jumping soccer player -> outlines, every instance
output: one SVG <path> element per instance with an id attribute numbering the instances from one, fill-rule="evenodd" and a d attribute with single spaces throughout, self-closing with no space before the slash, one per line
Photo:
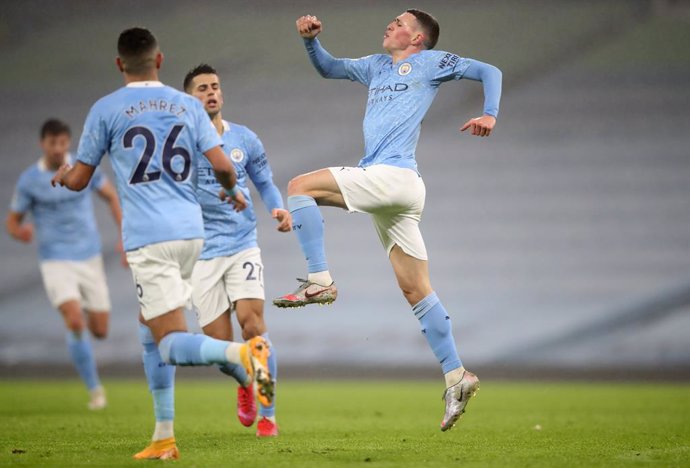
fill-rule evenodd
<path id="1" fill-rule="evenodd" d="M 100 382 L 90 340 L 86 328 L 96 339 L 104 339 L 108 331 L 109 314 L 111 306 L 103 266 L 100 237 L 96 225 L 91 193 L 95 192 L 108 203 L 115 222 L 120 226 L 121 210 L 115 189 L 100 171 L 96 171 L 86 191 L 75 193 L 65 189 L 50 190 L 50 181 L 60 166 L 70 161 L 71 130 L 67 124 L 57 119 L 48 119 L 40 129 L 40 144 L 43 154 L 39 161 L 28 168 L 20 176 L 6 221 L 7 233 L 21 242 L 30 243 L 35 235 L 32 224 L 23 222 L 26 215 L 30 213 L 36 226 L 41 272 L 45 289 L 51 305 L 60 311 L 68 331 L 66 337 L 69 353 L 73 363 L 90 393 L 89 409 L 96 410 L 104 408 L 107 403 L 104 390 Z"/>
<path id="2" fill-rule="evenodd" d="M 238 214 L 218 200 L 217 194 L 221 188 L 213 174 L 210 164 L 203 158 L 199 159 L 198 195 L 204 220 L 205 245 L 192 273 L 192 298 L 200 325 L 204 333 L 218 339 L 233 340 L 233 332 L 229 313 L 234 309 L 245 340 L 262 335 L 272 348 L 268 363 L 269 370 L 275 381 L 278 372 L 275 350 L 270 342 L 264 318 L 264 305 L 263 264 L 257 242 L 256 219 L 248 186 L 248 177 L 252 181 L 273 218 L 278 221 L 278 232 L 291 231 L 291 215 L 284 207 L 280 192 L 273 182 L 272 172 L 262 144 L 257 135 L 246 127 L 223 120 L 222 111 L 224 100 L 219 78 L 215 69 L 208 64 L 201 64 L 190 71 L 185 77 L 183 85 L 185 91 L 199 99 L 224 143 L 224 148 L 234 165 L 237 176 L 237 186 L 243 193 L 249 207 Z M 254 423 L 257 413 L 250 380 L 241 366 L 229 364 L 221 367 L 221 371 L 235 378 L 239 384 L 237 394 L 238 417 L 241 423 L 248 427 Z M 257 437 L 270 437 L 279 435 L 275 417 L 275 402 L 268 406 L 261 405 L 257 433 Z"/>
<path id="3" fill-rule="evenodd" d="M 430 14 L 417 10 L 407 10 L 392 21 L 385 30 L 382 46 L 389 54 L 378 54 L 356 59 L 335 59 L 323 48 L 316 37 L 322 31 L 322 23 L 314 16 L 300 17 L 296 23 L 312 64 L 323 77 L 357 81 L 368 87 L 369 93 L 364 120 L 365 154 L 357 167 L 333 167 L 298 176 L 290 181 L 288 188 L 288 207 L 294 219 L 294 229 L 308 263 L 308 277 L 295 292 L 274 300 L 275 306 L 296 307 L 314 303 L 331 303 L 337 298 L 337 290 L 329 272 L 324 249 L 324 230 L 319 205 L 332 206 L 371 215 L 381 241 L 387 252 L 401 290 L 421 324 L 422 332 L 440 363 L 445 376 L 445 413 L 440 427 L 444 431 L 451 429 L 463 413 L 468 401 L 480 387 L 476 375 L 465 370 L 457 353 L 448 314 L 430 284 L 426 249 L 419 228 L 425 197 L 425 187 L 417 168 L 415 154 L 421 123 L 441 84 L 446 81 L 465 78 L 483 82 L 485 100 L 483 115 L 465 122 L 460 131 L 471 129 L 472 135 L 489 136 L 496 122 L 501 90 L 501 72 L 494 66 L 441 51 L 432 51 L 439 37 L 439 24 Z"/>
<path id="4" fill-rule="evenodd" d="M 269 347 L 264 337 L 257 337 L 244 344 L 219 340 L 200 334 L 188 333 L 182 308 L 191 298 L 190 274 L 203 246 L 204 235 L 202 213 L 196 197 L 197 153 L 203 153 L 210 163 L 223 190 L 221 195 L 239 211 L 247 206 L 242 192 L 235 188 L 236 176 L 234 169 L 221 148 L 221 141 L 198 100 L 163 84 L 158 79 L 158 71 L 163 60 L 157 41 L 150 31 L 139 27 L 122 31 L 118 41 L 117 67 L 123 75 L 126 86 L 97 101 L 91 109 L 85 123 L 75 166 L 62 166 L 52 181 L 78 191 L 86 188 L 105 152 L 109 153 L 123 207 L 123 241 L 141 307 L 140 336 L 144 349 L 144 365 L 151 391 L 154 395 L 156 424 L 152 443 L 134 458 L 162 459 L 177 458 L 179 454 L 172 429 L 174 365 L 241 364 L 256 383 L 257 398 L 270 405 L 273 385 L 267 366 Z"/>

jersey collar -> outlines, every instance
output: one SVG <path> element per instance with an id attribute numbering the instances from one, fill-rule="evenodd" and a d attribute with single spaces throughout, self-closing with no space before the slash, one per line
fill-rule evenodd
<path id="1" fill-rule="evenodd" d="M 126 85 L 126 87 L 134 88 L 153 87 L 162 87 L 164 86 L 162 82 L 158 81 L 134 81 L 136 82 L 131 82 Z"/>

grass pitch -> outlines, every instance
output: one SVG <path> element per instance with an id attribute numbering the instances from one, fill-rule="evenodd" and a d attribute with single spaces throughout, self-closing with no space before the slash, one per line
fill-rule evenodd
<path id="1" fill-rule="evenodd" d="M 227 381 L 200 381 L 180 380 L 177 387 L 176 435 L 182 458 L 173 466 L 288 466 L 311 467 L 357 465 L 369 467 L 388 466 L 606 466 L 629 465 L 690 466 L 690 389 L 689 385 L 569 383 L 526 384 L 485 381 L 477 398 L 470 402 L 466 416 L 451 432 L 441 433 L 438 428 L 443 409 L 441 400 L 442 382 L 280 382 L 277 413 L 282 435 L 274 440 L 257 440 L 252 429 L 241 427 L 234 414 L 235 388 Z M 148 465 L 161 462 L 133 461 L 130 456 L 147 445 L 153 426 L 151 400 L 143 379 L 133 380 L 105 381 L 110 405 L 104 412 L 93 413 L 86 410 L 86 395 L 78 381 L 7 381 L 0 383 L 0 464 L 35 465 Z"/>

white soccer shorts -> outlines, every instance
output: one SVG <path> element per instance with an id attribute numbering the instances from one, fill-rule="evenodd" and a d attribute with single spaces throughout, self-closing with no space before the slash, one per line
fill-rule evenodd
<path id="1" fill-rule="evenodd" d="M 194 265 L 203 247 L 203 239 L 192 239 L 190 240 L 177 240 L 151 244 L 132 251 L 127 251 L 127 258 L 135 283 L 137 296 L 141 307 L 141 313 L 146 321 L 158 317 L 181 307 L 187 306 L 191 297 L 191 276 Z"/>
<path id="2" fill-rule="evenodd" d="M 111 308 L 109 294 L 104 271 L 102 256 L 100 254 L 82 261 L 56 260 L 48 260 L 40 262 L 40 269 L 45 289 L 51 305 L 57 309 L 62 304 L 71 300 L 78 300 L 84 309 L 90 312 L 109 312 Z"/>
<path id="3" fill-rule="evenodd" d="M 192 275 L 192 300 L 199 323 L 201 327 L 209 325 L 231 307 L 234 302 L 241 299 L 265 299 L 263 279 L 263 266 L 259 247 L 254 247 L 240 252 L 231 256 L 214 258 L 207 260 L 199 260 L 194 267 Z"/>
<path id="4" fill-rule="evenodd" d="M 342 194 L 349 211 L 367 213 L 371 214 L 378 235 L 388 255 L 396 243 L 407 255 L 422 260 L 428 260 L 426 248 L 419 228 L 419 224 L 424 207 L 426 190 L 421 176 L 414 170 L 387 165 L 375 165 L 364 168 L 358 167 L 329 167 Z"/>

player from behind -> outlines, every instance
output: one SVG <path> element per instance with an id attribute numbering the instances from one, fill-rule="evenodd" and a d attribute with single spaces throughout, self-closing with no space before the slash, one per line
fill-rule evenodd
<path id="1" fill-rule="evenodd" d="M 334 206 L 371 215 L 380 239 L 387 252 L 399 285 L 420 324 L 424 335 L 440 363 L 445 376 L 445 413 L 440 427 L 444 431 L 450 429 L 462 414 L 470 397 L 476 393 L 480 383 L 475 375 L 465 370 L 458 355 L 448 314 L 430 284 L 426 249 L 419 228 L 425 197 L 425 187 L 415 162 L 415 151 L 423 118 L 443 82 L 465 78 L 483 82 L 485 100 L 483 115 L 468 121 L 460 130 L 471 129 L 473 135 L 488 136 L 495 125 L 501 90 L 501 72 L 493 66 L 445 52 L 433 50 L 439 36 L 439 25 L 433 17 L 419 10 L 407 10 L 392 21 L 385 30 L 383 45 L 388 54 L 377 54 L 357 59 L 336 59 L 325 50 L 316 38 L 323 28 L 321 22 L 314 16 L 300 17 L 296 23 L 312 64 L 323 77 L 356 81 L 368 87 L 368 98 L 364 120 L 365 154 L 357 167 L 337 167 L 320 170 L 296 177 L 288 185 L 288 207 L 292 214 L 294 228 L 308 264 L 308 277 L 295 292 L 276 299 L 273 303 L 280 307 L 295 307 L 313 303 L 331 303 L 337 298 L 337 290 L 329 272 L 324 249 L 324 230 L 319 205 Z"/>
<path id="2" fill-rule="evenodd" d="M 188 332 L 182 308 L 191 298 L 190 274 L 203 246 L 204 233 L 201 209 L 197 200 L 195 184 L 199 152 L 208 159 L 223 190 L 223 195 L 238 211 L 247 206 L 241 191 L 235 189 L 236 173 L 220 146 L 222 142 L 197 99 L 162 84 L 158 79 L 158 71 L 163 60 L 157 41 L 149 30 L 131 27 L 119 35 L 117 65 L 127 85 L 95 102 L 86 119 L 75 166 L 62 166 L 53 179 L 54 183 L 78 191 L 87 187 L 104 154 L 109 153 L 115 174 L 123 211 L 123 243 L 133 276 L 140 305 L 140 336 L 144 351 L 144 365 L 155 405 L 156 426 L 152 443 L 134 458 L 178 458 L 178 451 L 172 429 L 174 407 L 173 382 L 175 365 L 241 364 L 255 381 L 259 399 L 270 404 L 273 382 L 267 367 L 269 348 L 265 338 L 257 337 L 244 344 L 230 342 Z"/>
<path id="3" fill-rule="evenodd" d="M 6 223 L 7 232 L 17 240 L 28 243 L 33 240 L 34 232 L 32 224 L 24 222 L 26 214 L 30 214 L 36 227 L 41 272 L 45 289 L 52 306 L 60 311 L 67 329 L 66 341 L 71 359 L 90 394 L 89 409 L 96 410 L 106 407 L 105 392 L 100 382 L 88 331 L 97 339 L 104 339 L 108 331 L 109 314 L 111 306 L 103 266 L 100 237 L 97 229 L 91 194 L 95 192 L 108 203 L 116 223 L 120 226 L 121 216 L 120 207 L 115 189 L 100 171 L 95 172 L 94 177 L 84 191 L 75 193 L 65 189 L 51 190 L 50 181 L 60 166 L 71 160 L 69 152 L 71 132 L 67 124 L 57 119 L 48 119 L 40 130 L 40 145 L 44 155 L 21 174 L 11 204 Z"/>
<path id="4" fill-rule="evenodd" d="M 272 349 L 267 365 L 275 381 L 277 369 L 275 351 L 270 342 L 264 318 L 263 264 L 257 242 L 256 217 L 248 186 L 248 178 L 253 183 L 273 218 L 277 220 L 279 232 L 289 232 L 291 228 L 291 215 L 284 208 L 280 192 L 273 182 L 272 173 L 263 145 L 256 134 L 246 127 L 223 120 L 222 111 L 224 100 L 219 78 L 215 68 L 203 63 L 191 70 L 184 79 L 184 90 L 200 100 L 218 134 L 222 138 L 225 151 L 234 165 L 237 176 L 237 187 L 244 195 L 249 207 L 240 213 L 234 211 L 218 199 L 217 194 L 221 188 L 208 161 L 203 158 L 199 159 L 198 194 L 204 220 L 205 244 L 192 273 L 192 298 L 199 321 L 204 333 L 217 339 L 232 340 L 233 336 L 230 314 L 234 308 L 245 341 L 260 335 L 264 337 Z M 238 417 L 243 425 L 249 427 L 254 423 L 257 413 L 250 380 L 241 366 L 229 364 L 221 367 L 221 371 L 234 377 L 239 383 L 237 398 Z M 262 405 L 259 411 L 261 418 L 257 425 L 257 437 L 278 436 L 278 428 L 275 418 L 275 405 Z"/>

